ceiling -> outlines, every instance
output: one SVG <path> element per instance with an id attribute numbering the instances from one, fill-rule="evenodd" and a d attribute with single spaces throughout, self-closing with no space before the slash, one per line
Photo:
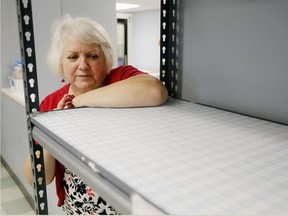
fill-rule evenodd
<path id="1" fill-rule="evenodd" d="M 121 3 L 134 4 L 140 5 L 141 6 L 137 8 L 122 10 L 118 12 L 120 13 L 135 12 L 140 11 L 151 10 L 160 9 L 160 0 L 116 0 L 117 3 Z"/>

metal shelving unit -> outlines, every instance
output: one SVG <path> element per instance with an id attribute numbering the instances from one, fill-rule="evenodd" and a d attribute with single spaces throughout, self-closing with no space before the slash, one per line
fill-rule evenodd
<path id="1" fill-rule="evenodd" d="M 244 214 L 266 213 L 277 214 L 287 212 L 287 206 L 285 202 L 287 191 L 287 174 L 283 171 L 287 169 L 286 157 L 287 147 L 287 127 L 273 123 L 241 115 L 178 100 L 170 99 L 170 106 L 147 109 L 143 109 L 142 114 L 146 112 L 143 123 L 134 120 L 139 116 L 139 110 L 128 111 L 120 108 L 120 117 L 126 114 L 128 120 L 132 120 L 131 127 L 140 129 L 138 134 L 133 131 L 134 140 L 142 140 L 142 145 L 129 145 L 130 141 L 119 142 L 119 137 L 130 137 L 130 130 L 119 130 L 113 141 L 110 134 L 103 140 L 113 143 L 118 142 L 124 146 L 118 146 L 121 150 L 128 148 L 128 154 L 119 154 L 119 151 L 109 152 L 115 156 L 107 158 L 104 154 L 111 145 L 93 140 L 96 136 L 91 132 L 84 145 L 79 146 L 84 130 L 77 130 L 78 135 L 71 141 L 69 135 L 75 131 L 69 127 L 65 133 L 58 134 L 59 129 L 58 118 L 67 125 L 77 124 L 77 119 L 82 119 L 83 115 L 74 109 L 67 110 L 73 114 L 62 111 L 31 115 L 39 109 L 39 102 L 31 0 L 17 0 L 21 53 L 23 65 L 27 124 L 34 179 L 35 208 L 37 214 L 48 214 L 48 210 L 42 147 L 34 142 L 32 132 L 47 150 L 52 150 L 62 159 L 89 180 L 88 184 L 94 185 L 102 192 L 107 192 L 106 197 L 117 202 L 122 209 L 129 213 L 131 206 L 131 193 L 143 193 L 150 203 L 164 212 L 180 214 L 195 213 L 195 215 L 217 213 L 222 214 L 237 213 L 242 210 Z M 180 0 L 161 0 L 161 72 L 160 79 L 166 86 L 171 97 L 179 97 L 179 55 L 178 51 L 179 45 L 178 12 Z M 104 132 L 118 130 L 117 123 L 114 130 L 109 122 L 115 119 L 107 109 L 106 115 L 99 109 L 87 109 L 82 109 L 83 114 L 88 113 L 103 117 L 100 129 Z M 148 149 L 146 155 L 151 156 L 150 163 L 159 166 L 150 170 L 141 159 L 138 163 L 143 170 L 137 168 L 127 169 L 131 164 L 141 158 L 134 155 L 135 152 L 143 152 Z M 167 158 L 173 157 L 174 161 L 162 160 L 154 155 L 156 147 Z M 148 127 L 147 131 L 155 141 L 143 140 L 143 126 Z M 150 181 L 151 172 L 155 174 L 164 173 L 156 178 L 162 187 Z M 111 170 L 122 170 L 116 179 L 107 168 Z M 95 158 L 101 158 L 101 164 L 107 165 L 98 167 Z M 182 151 L 177 151 L 181 147 L 173 145 L 177 142 L 182 143 Z M 164 131 L 169 136 L 158 136 L 160 131 Z M 163 193 L 163 186 L 165 186 L 171 194 Z M 139 175 L 138 182 L 130 177 Z M 183 152 L 188 153 L 183 164 Z M 117 166 L 122 164 L 127 159 L 126 166 L 122 167 Z M 92 150 L 91 143 L 99 145 Z M 116 159 L 112 165 L 110 158 Z M 236 123 L 231 128 L 231 121 Z M 181 113 L 187 113 L 189 117 L 185 116 Z M 86 124 L 82 124 L 82 128 L 86 128 Z M 172 124 L 174 130 L 169 130 Z M 217 188 L 212 192 L 210 188 Z M 155 173 L 156 168 L 160 171 Z M 149 142 L 151 147 L 147 148 Z M 234 157 L 240 155 L 239 159 Z M 167 119 L 163 119 L 163 114 Z"/>
<path id="2" fill-rule="evenodd" d="M 36 52 L 34 40 L 33 18 L 32 11 L 32 4 L 31 0 L 16 0 L 17 6 L 19 33 L 21 52 L 21 56 L 23 67 L 23 75 L 26 111 L 27 119 L 27 127 L 32 165 L 35 206 L 36 214 L 47 215 L 48 213 L 48 208 L 46 188 L 45 177 L 45 172 L 43 150 L 41 146 L 36 144 L 31 132 L 34 126 L 30 119 L 30 114 L 39 111 L 39 100 L 37 75 L 36 58 Z M 160 67 L 161 73 L 160 78 L 167 88 L 170 96 L 173 97 L 177 97 L 178 88 L 177 81 L 177 70 L 178 66 L 177 57 L 177 25 L 176 27 L 177 19 L 177 0 L 161 0 L 161 52 Z"/>
<path id="3" fill-rule="evenodd" d="M 23 66 L 23 77 L 25 98 L 25 102 L 27 121 L 27 127 L 30 150 L 32 170 L 33 176 L 33 186 L 34 190 L 35 210 L 36 214 L 46 215 L 48 214 L 47 195 L 46 190 L 44 161 L 43 150 L 41 146 L 37 144 L 33 138 L 32 133 L 33 124 L 31 122 L 30 118 L 30 114 L 39 110 L 39 105 L 38 82 L 37 77 L 36 56 L 36 52 L 34 40 L 33 18 L 32 11 L 32 4 L 31 0 L 16 0 L 17 8 L 19 35 L 21 51 L 21 58 Z"/>

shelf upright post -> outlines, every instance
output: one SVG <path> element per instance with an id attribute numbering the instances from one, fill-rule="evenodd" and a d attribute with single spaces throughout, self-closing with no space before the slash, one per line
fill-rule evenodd
<path id="1" fill-rule="evenodd" d="M 31 113 L 39 111 L 39 105 L 38 82 L 37 78 L 36 57 L 36 52 L 34 40 L 33 18 L 32 13 L 32 4 L 31 0 L 16 0 L 18 20 L 19 37 L 21 52 L 21 57 L 23 68 L 23 77 L 25 98 L 25 102 L 27 121 L 27 127 L 30 149 L 31 163 L 33 178 L 34 197 L 35 211 L 37 215 L 48 215 L 48 209 L 46 187 L 45 176 L 44 159 L 43 150 L 41 146 L 36 143 L 32 136 L 32 132 L 33 124 L 31 123 L 30 116 Z"/>
<path id="2" fill-rule="evenodd" d="M 161 0 L 161 24 L 160 51 L 160 79 L 165 85 L 168 90 L 168 95 L 174 98 L 177 98 L 178 92 L 178 76 L 177 71 L 178 67 L 177 56 L 177 16 L 178 0 Z"/>

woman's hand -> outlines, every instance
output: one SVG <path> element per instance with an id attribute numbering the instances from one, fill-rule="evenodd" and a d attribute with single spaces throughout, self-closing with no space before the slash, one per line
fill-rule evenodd
<path id="1" fill-rule="evenodd" d="M 57 106 L 58 107 L 54 109 L 56 110 L 57 109 L 63 109 L 68 107 L 65 107 L 65 101 L 67 94 L 65 94 L 61 100 L 59 102 Z"/>
<path id="2" fill-rule="evenodd" d="M 65 94 L 61 100 L 59 102 L 57 106 L 58 107 L 53 110 L 64 109 L 75 107 L 74 106 L 73 104 L 72 101 L 75 96 L 73 95 L 69 95 Z"/>

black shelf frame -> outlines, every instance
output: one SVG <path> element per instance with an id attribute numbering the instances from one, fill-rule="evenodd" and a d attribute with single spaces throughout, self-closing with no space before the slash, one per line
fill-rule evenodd
<path id="1" fill-rule="evenodd" d="M 21 59 L 23 67 L 23 77 L 25 98 L 25 102 L 27 121 L 27 130 L 28 134 L 31 163 L 33 178 L 34 200 L 34 206 L 36 214 L 44 215 L 48 215 L 47 191 L 46 190 L 45 173 L 44 160 L 43 149 L 33 138 L 32 134 L 33 124 L 30 119 L 30 115 L 35 112 L 39 112 L 39 104 L 38 81 L 37 76 L 36 53 L 34 38 L 33 18 L 32 9 L 32 4 L 31 0 L 16 0 L 17 10 L 18 23 L 19 37 L 21 52 Z"/>
<path id="2" fill-rule="evenodd" d="M 160 48 L 160 79 L 165 85 L 168 91 L 169 96 L 176 98 L 179 96 L 178 75 L 178 69 L 179 65 L 178 60 L 178 42 L 179 44 L 178 35 L 178 18 L 179 5 L 178 0 L 161 0 L 161 12 L 160 10 L 161 18 L 161 22 L 160 29 L 161 27 Z"/>

